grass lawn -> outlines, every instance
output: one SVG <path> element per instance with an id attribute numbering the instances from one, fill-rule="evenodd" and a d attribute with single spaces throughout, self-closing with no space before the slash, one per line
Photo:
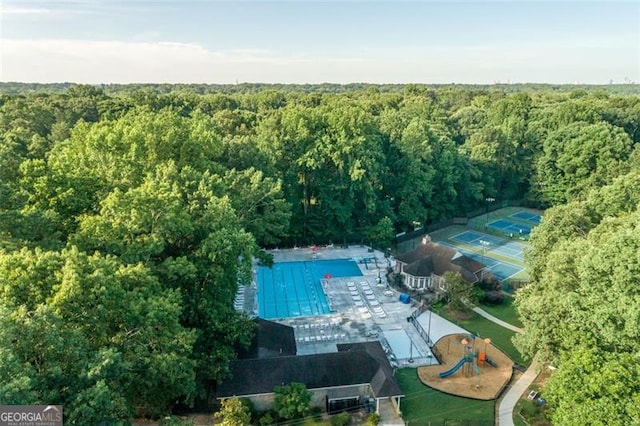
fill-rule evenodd
<path id="1" fill-rule="evenodd" d="M 522 328 L 522 324 L 518 316 L 515 308 L 513 304 L 515 298 L 506 296 L 502 304 L 498 305 L 492 305 L 480 304 L 479 307 L 494 316 L 514 326 Z"/>
<path id="2" fill-rule="evenodd" d="M 516 363 L 522 365 L 527 365 L 530 363 L 524 361 L 510 339 L 517 333 L 504 328 L 474 313 L 469 319 L 461 320 L 452 317 L 445 307 L 437 309 L 434 305 L 434 311 L 448 320 L 469 331 L 478 335 L 483 338 L 489 337 L 494 345 L 501 350 Z"/>
<path id="3" fill-rule="evenodd" d="M 481 401 L 449 395 L 433 389 L 423 384 L 418 378 L 416 369 L 410 368 L 397 370 L 396 376 L 399 384 L 405 395 L 401 402 L 401 410 L 404 418 L 408 425 L 426 425 L 430 422 L 437 424 L 456 421 L 471 421 L 475 424 L 494 425 L 494 401 Z"/>
<path id="4" fill-rule="evenodd" d="M 515 426 L 550 426 L 551 424 L 549 418 L 548 405 L 539 405 L 525 397 L 529 393 L 525 391 L 525 395 L 519 400 L 514 409 L 514 415 L 513 417 Z M 528 390 L 534 390 L 542 394 L 544 398 L 544 387 L 551 374 L 550 370 L 546 369 L 538 375 L 533 383 Z"/>

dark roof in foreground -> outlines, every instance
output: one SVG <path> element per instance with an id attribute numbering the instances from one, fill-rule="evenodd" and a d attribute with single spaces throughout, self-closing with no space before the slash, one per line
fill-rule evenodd
<path id="1" fill-rule="evenodd" d="M 259 318 L 255 318 L 254 322 L 256 326 L 255 334 L 247 351 L 240 351 L 237 358 L 244 359 L 264 358 L 293 355 L 296 355 L 297 351 L 294 332 L 292 327 L 275 322 Z"/>
<path id="2" fill-rule="evenodd" d="M 393 375 L 393 371 L 379 342 L 353 344 L 338 345 L 338 352 L 299 356 L 287 356 L 272 358 L 238 360 L 231 364 L 232 377 L 218 384 L 216 397 L 243 396 L 273 392 L 275 386 L 288 384 L 294 382 L 304 383 L 308 389 L 313 389 L 365 384 L 371 384 L 372 390 L 376 397 L 402 396 L 402 392 Z"/>
<path id="3" fill-rule="evenodd" d="M 399 386 L 394 376 L 392 367 L 389 362 L 387 357 L 382 347 L 378 341 L 373 342 L 342 344 L 337 345 L 338 351 L 345 352 L 366 351 L 377 362 L 379 369 L 371 381 L 372 390 L 376 397 L 386 397 L 403 395 L 402 391 Z"/>

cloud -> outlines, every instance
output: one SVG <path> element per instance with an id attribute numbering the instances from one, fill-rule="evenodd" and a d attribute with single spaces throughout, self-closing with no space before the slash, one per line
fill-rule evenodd
<path id="1" fill-rule="evenodd" d="M 624 46 L 619 49 L 602 49 L 597 46 L 555 46 L 518 45 L 450 47 L 444 46 L 360 50 L 352 54 L 316 56 L 304 53 L 288 54 L 261 49 L 212 50 L 196 43 L 133 41 L 94 41 L 53 39 L 45 40 L 4 39 L 1 46 L 3 67 L 0 71 L 0 80 L 30 82 L 131 83 L 143 82 L 198 83 L 270 82 L 279 83 L 363 82 L 382 83 L 422 82 L 427 83 L 492 83 L 496 81 L 569 83 L 577 81 L 588 83 L 603 83 L 611 79 L 621 81 L 626 77 L 638 81 L 638 54 Z"/>
<path id="2" fill-rule="evenodd" d="M 7 6 L 3 7 L 0 7 L 0 15 L 36 15 L 49 14 L 53 12 L 51 9 L 44 8 L 26 7 L 20 7 Z"/>

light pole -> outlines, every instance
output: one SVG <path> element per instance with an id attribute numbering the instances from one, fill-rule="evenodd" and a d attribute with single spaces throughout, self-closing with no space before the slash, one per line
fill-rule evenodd
<path id="1" fill-rule="evenodd" d="M 431 316 L 432 312 L 431 307 L 430 305 L 429 311 L 428 330 L 427 334 L 428 336 L 428 342 L 427 342 L 430 349 L 433 347 L 432 342 L 430 335 L 431 323 Z"/>
<path id="2" fill-rule="evenodd" d="M 420 229 L 421 222 L 417 221 L 413 221 L 412 224 L 414 229 L 412 241 L 413 241 L 413 249 L 415 249 L 416 232 Z"/>
<path id="3" fill-rule="evenodd" d="M 490 244 L 490 242 L 483 240 L 479 241 L 482 246 L 482 265 L 480 281 L 482 281 L 484 277 L 485 261 L 485 253 L 487 248 Z"/>
<path id="4" fill-rule="evenodd" d="M 486 206 L 486 223 L 485 228 L 488 228 L 489 212 L 489 203 L 491 203 L 495 202 L 495 198 L 491 197 L 487 197 L 485 198 Z"/>

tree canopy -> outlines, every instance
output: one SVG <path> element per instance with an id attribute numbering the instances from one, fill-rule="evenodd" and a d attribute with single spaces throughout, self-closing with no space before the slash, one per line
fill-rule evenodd
<path id="1" fill-rule="evenodd" d="M 550 399 L 553 403 L 553 420 L 563 424 L 591 424 L 630 424 L 638 415 L 633 408 L 617 401 L 632 401 L 640 398 L 640 388 L 622 384 L 635 380 L 638 349 L 636 343 L 640 337 L 640 288 L 637 282 L 640 271 L 640 175 L 637 170 L 617 178 L 608 186 L 591 190 L 583 201 L 576 201 L 547 210 L 542 224 L 532 235 L 532 249 L 528 256 L 535 281 L 518 293 L 517 306 L 526 332 L 514 339 L 524 355 L 538 353 L 543 361 L 556 365 L 559 370 L 549 381 Z"/>
<path id="2" fill-rule="evenodd" d="M 1 83 L 0 104 L 0 323 L 0 403 L 59 403 L 69 407 L 64 416 L 73 424 L 126 421 L 135 415 L 160 416 L 178 399 L 189 403 L 206 392 L 211 381 L 224 379 L 237 350 L 249 344 L 253 325 L 247 316 L 232 309 L 238 284 L 249 282 L 253 258 L 269 259 L 259 249 L 284 245 L 355 242 L 387 247 L 394 234 L 483 208 L 486 198 L 522 200 L 531 206 L 551 207 L 531 237 L 533 249 L 526 255 L 534 282 L 517 299 L 526 330 L 517 343 L 526 354 L 541 350 L 545 360 L 570 366 L 589 356 L 570 358 L 576 341 L 586 342 L 616 370 L 613 353 L 631 354 L 638 327 L 637 262 L 640 189 L 640 97 L 626 96 L 634 87 L 556 88 L 543 86 L 441 87 L 418 85 L 223 86 L 181 85 L 82 86 L 62 84 L 39 87 Z M 558 390 L 558 405 L 568 401 Z"/>

